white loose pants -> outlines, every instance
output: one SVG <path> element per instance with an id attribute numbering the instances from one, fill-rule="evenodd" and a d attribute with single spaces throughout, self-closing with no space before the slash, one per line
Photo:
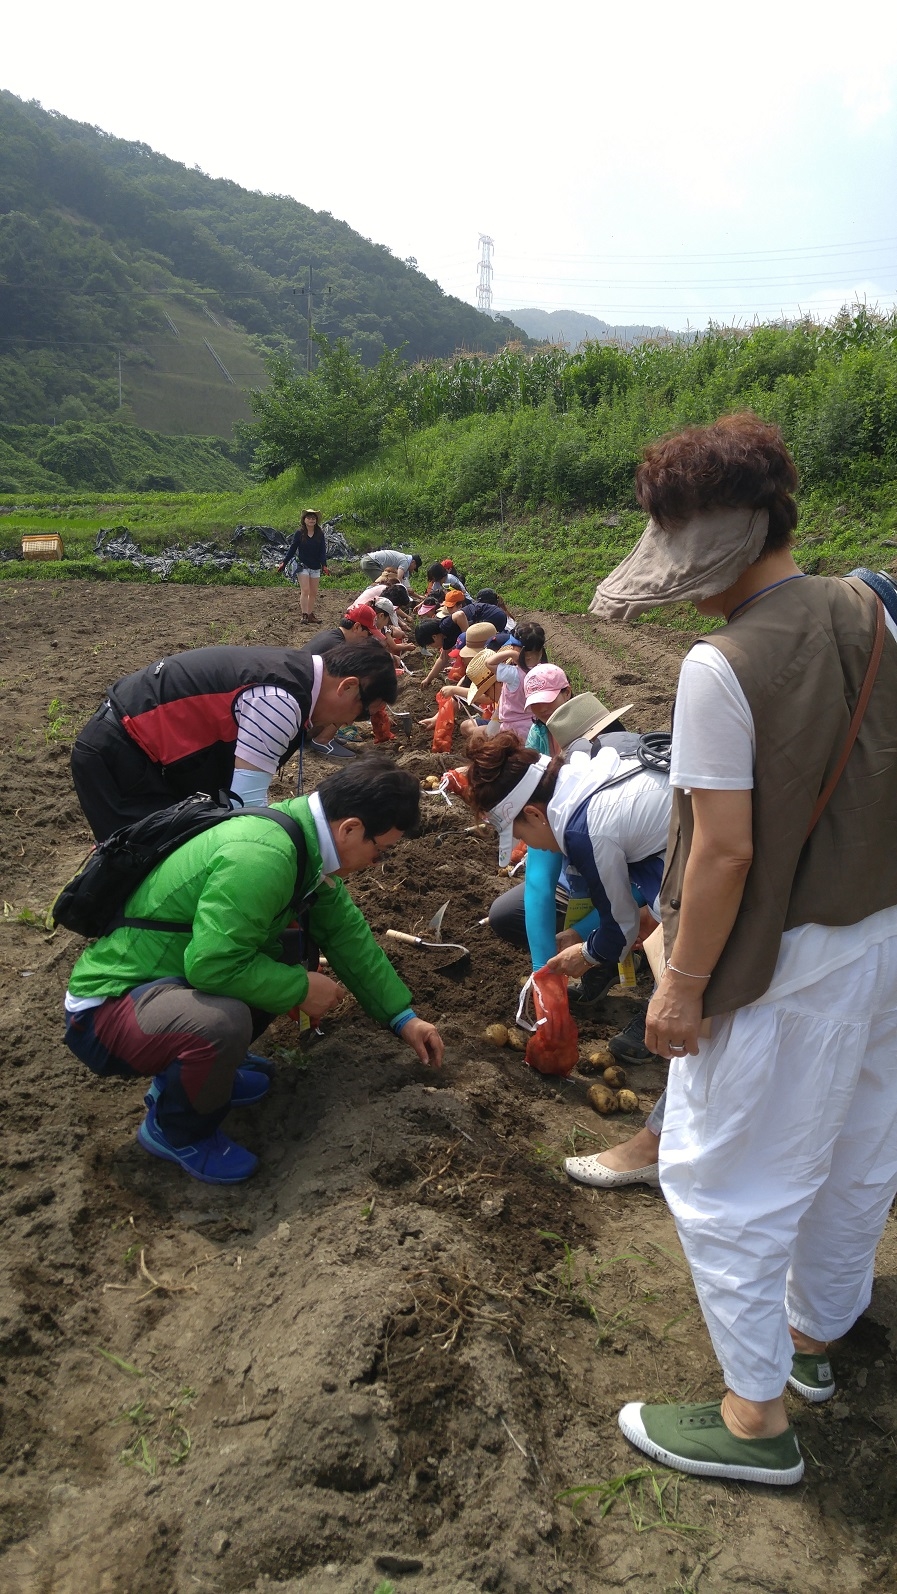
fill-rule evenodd
<path id="1" fill-rule="evenodd" d="M 854 961 L 777 1000 L 758 1002 L 715 1021 L 713 1039 L 701 1043 L 699 1054 L 672 1061 L 660 1147 L 660 1176 L 727 1387 L 742 1397 L 762 1402 L 782 1395 L 793 1356 L 787 1323 L 824 1342 L 844 1334 L 870 1302 L 875 1252 L 897 1185 L 897 936 L 862 951 Z"/>

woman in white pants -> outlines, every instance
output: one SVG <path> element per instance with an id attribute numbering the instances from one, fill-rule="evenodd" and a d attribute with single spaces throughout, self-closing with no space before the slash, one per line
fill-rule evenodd
<path id="1" fill-rule="evenodd" d="M 691 600 L 701 612 L 727 621 L 693 649 L 684 663 L 675 706 L 671 780 L 674 806 L 661 901 L 668 969 L 648 1009 L 646 1045 L 672 1061 L 660 1145 L 660 1183 L 674 1217 L 727 1388 L 723 1401 L 697 1406 L 628 1404 L 619 1415 L 624 1434 L 647 1454 L 688 1472 L 782 1484 L 798 1482 L 804 1466 L 783 1399 L 786 1384 L 814 1402 L 835 1393 L 826 1344 L 845 1333 L 869 1302 L 875 1253 L 897 1182 L 897 633 L 874 593 L 862 580 L 805 577 L 791 558 L 796 472 L 777 430 L 741 414 L 650 446 L 638 476 L 638 499 L 653 517 L 633 554 L 598 588 L 592 609 L 604 618 L 630 618 L 658 602 Z"/>

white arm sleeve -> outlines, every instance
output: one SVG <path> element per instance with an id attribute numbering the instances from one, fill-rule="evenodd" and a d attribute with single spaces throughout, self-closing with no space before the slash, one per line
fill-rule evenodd
<path id="1" fill-rule="evenodd" d="M 234 770 L 231 782 L 231 790 L 233 794 L 232 808 L 251 808 L 267 806 L 270 777 L 269 773 L 261 770 L 240 768 Z"/>
<path id="2" fill-rule="evenodd" d="M 749 705 L 732 667 L 718 648 L 699 642 L 686 657 L 681 669 L 674 711 L 670 782 L 673 786 L 684 789 L 752 790 L 755 749 L 754 723 Z"/>

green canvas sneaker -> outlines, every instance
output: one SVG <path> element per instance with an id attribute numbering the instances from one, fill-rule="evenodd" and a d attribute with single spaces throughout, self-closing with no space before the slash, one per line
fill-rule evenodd
<path id="1" fill-rule="evenodd" d="M 788 1486 L 799 1482 L 804 1473 L 804 1464 L 793 1427 L 771 1439 L 743 1440 L 730 1433 L 722 1419 L 720 1403 L 651 1405 L 632 1402 L 622 1408 L 618 1420 L 622 1432 L 635 1446 L 666 1466 L 696 1475 Z"/>
<path id="2" fill-rule="evenodd" d="M 821 1403 L 831 1398 L 836 1393 L 836 1386 L 827 1353 L 795 1353 L 792 1362 L 792 1371 L 787 1380 L 788 1385 L 808 1401 L 812 1403 Z"/>

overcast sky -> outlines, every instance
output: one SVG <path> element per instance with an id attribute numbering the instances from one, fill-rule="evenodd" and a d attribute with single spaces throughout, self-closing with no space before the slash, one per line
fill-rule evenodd
<path id="1" fill-rule="evenodd" d="M 494 238 L 494 307 L 574 307 L 611 321 L 686 326 L 810 312 L 826 316 L 857 295 L 885 307 L 897 300 L 897 3 L 873 0 L 851 9 L 811 0 L 760 0 L 739 9 L 706 0 L 653 0 L 613 7 L 595 0 L 561 0 L 536 8 L 516 3 L 334 0 L 221 8 L 162 0 L 146 8 L 110 0 L 46 1 L 42 6 L 14 8 L 6 15 L 0 87 L 254 189 L 292 195 L 418 263 L 448 291 L 475 302 L 478 235 Z"/>

